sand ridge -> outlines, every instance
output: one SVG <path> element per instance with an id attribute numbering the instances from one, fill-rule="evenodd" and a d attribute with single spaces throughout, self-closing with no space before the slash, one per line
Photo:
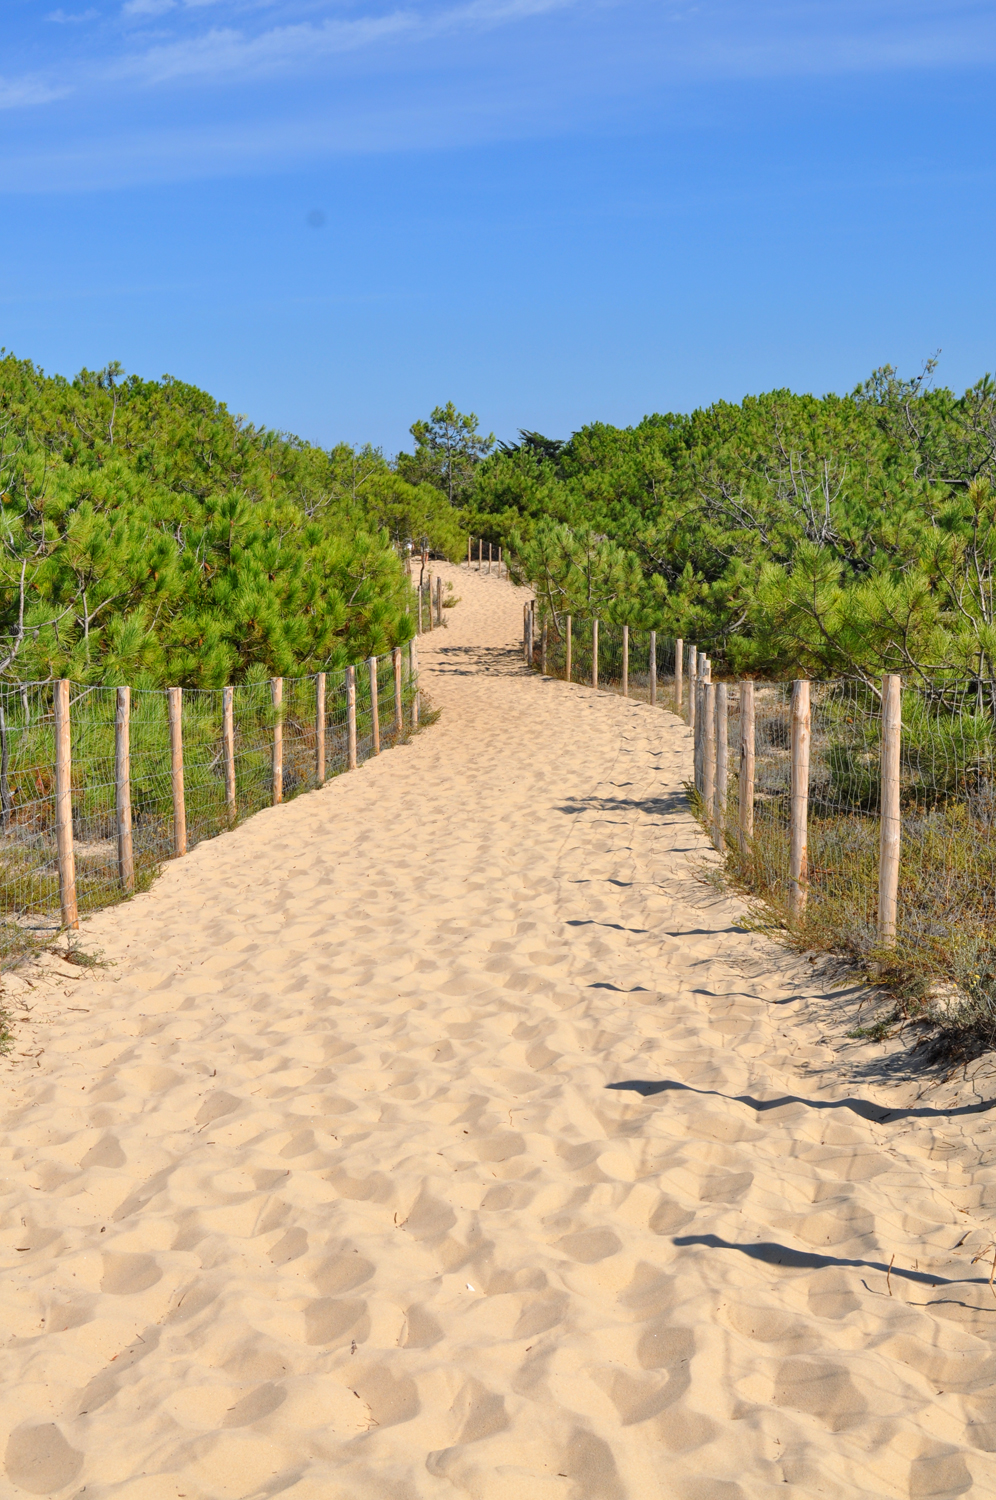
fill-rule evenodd
<path id="1" fill-rule="evenodd" d="M 811 971 L 739 925 L 740 904 L 707 889 L 695 872 L 709 852 L 681 796 L 691 757 L 688 729 L 663 711 L 525 673 L 518 647 L 523 591 L 495 578 L 443 567 L 462 601 L 419 647 L 428 688 L 443 717 L 412 743 L 171 863 L 152 891 L 85 922 L 84 947 L 100 947 L 114 966 L 87 975 L 53 959 L 7 987 L 21 1018 L 15 1055 L 0 1071 L 4 1097 L 0 1246 L 4 1268 L 0 1493 L 124 1500 L 429 1500 L 739 1500 L 745 1497 L 996 1495 L 996 1303 L 976 1256 L 992 1239 L 994 1119 L 985 1092 L 917 1102 L 911 1090 L 852 1086 L 839 1068 Z"/>

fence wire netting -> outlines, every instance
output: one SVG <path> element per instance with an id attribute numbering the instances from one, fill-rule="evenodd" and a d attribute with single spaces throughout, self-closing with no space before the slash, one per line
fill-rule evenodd
<path id="1" fill-rule="evenodd" d="M 181 698 L 183 800 L 188 848 L 229 829 L 278 799 L 285 802 L 347 770 L 349 759 L 347 668 L 324 674 L 324 778 L 319 777 L 319 677 L 283 679 L 278 707 L 268 679 L 216 690 L 184 689 Z M 56 751 L 55 684 L 0 684 L 0 958 L 14 958 L 36 945 L 34 935 L 60 926 L 60 882 L 56 830 Z M 78 907 L 82 914 L 122 899 L 126 893 L 119 861 L 116 762 L 117 689 L 70 685 L 72 839 Z M 131 691 L 128 736 L 134 889 L 144 890 L 175 847 L 174 785 L 167 689 Z M 400 673 L 391 652 L 354 668 L 356 689 L 356 763 L 375 753 L 375 702 L 380 750 L 386 750 L 412 733 L 417 687 L 409 645 L 400 649 Z M 227 797 L 224 735 L 224 693 L 232 693 L 234 811 Z"/>
<path id="2" fill-rule="evenodd" d="M 656 637 L 656 703 L 695 725 L 694 779 L 699 811 L 737 884 L 814 945 L 864 955 L 882 948 L 878 886 L 881 872 L 883 715 L 881 684 L 848 679 L 809 685 L 809 751 L 804 872 L 801 882 L 792 879 L 792 682 L 753 682 L 751 711 L 741 682 L 714 683 L 708 701 L 700 687 L 693 703 L 699 661 L 692 646 L 682 645 L 680 696 L 676 696 L 676 641 Z M 899 866 L 893 949 L 911 972 L 952 980 L 959 1001 L 996 1018 L 996 692 L 989 683 L 943 683 L 902 689 L 899 758 Z M 569 663 L 566 616 L 547 615 L 546 673 L 590 686 L 593 680 L 592 620 L 571 618 Z M 597 687 L 619 693 L 624 683 L 623 627 L 599 621 Z M 625 691 L 634 699 L 650 700 L 650 633 L 630 629 Z M 753 713 L 753 789 L 748 808 L 741 809 L 741 727 Z M 533 665 L 543 667 L 541 613 L 533 631 Z M 805 892 L 802 915 L 793 900 L 800 888 Z"/>

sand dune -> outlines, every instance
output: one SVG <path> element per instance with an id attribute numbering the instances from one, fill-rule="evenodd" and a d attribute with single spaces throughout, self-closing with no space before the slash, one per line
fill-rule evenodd
<path id="1" fill-rule="evenodd" d="M 909 1085 L 863 1085 L 810 969 L 737 925 L 741 909 L 695 877 L 707 849 L 680 796 L 689 761 L 689 731 L 664 712 L 524 673 L 517 647 L 523 594 L 507 583 L 448 569 L 462 601 L 420 651 L 441 719 L 413 743 L 170 864 L 153 891 L 85 923 L 84 947 L 102 949 L 113 966 L 88 975 L 55 959 L 7 987 L 19 1018 L 15 1054 L 0 1070 L 5 1109 L 0 1236 L 4 1267 L 0 1493 L 110 1500 L 446 1500 L 712 1500 L 996 1494 L 996 1301 L 974 1256 L 993 1241 L 995 1111 L 966 1085 L 916 1101 Z"/>

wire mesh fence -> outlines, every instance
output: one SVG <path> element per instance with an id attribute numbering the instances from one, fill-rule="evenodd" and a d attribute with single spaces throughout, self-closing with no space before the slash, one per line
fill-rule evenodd
<path id="1" fill-rule="evenodd" d="M 250 682 L 219 690 L 175 689 L 180 705 L 180 768 L 170 722 L 170 690 L 133 690 L 128 696 L 127 728 L 122 731 L 119 689 L 68 684 L 69 745 L 67 810 L 60 815 L 56 789 L 59 760 L 56 706 L 58 683 L 0 685 L 0 963 L 36 947 L 37 936 L 64 923 L 67 870 L 71 870 L 77 911 L 87 913 L 148 886 L 160 864 L 177 851 L 178 817 L 182 817 L 187 849 L 228 829 L 272 803 L 290 800 L 348 769 L 350 762 L 350 673 L 355 674 L 353 734 L 356 764 L 404 740 L 417 725 L 417 663 L 412 643 L 355 667 L 301 678 Z M 126 805 L 131 876 L 126 880 L 122 860 L 122 807 Z M 71 867 L 60 853 L 60 827 L 71 853 Z M 230 705 L 230 743 L 226 738 L 226 704 Z M 122 774 L 126 777 L 127 799 L 123 803 Z"/>
<path id="2" fill-rule="evenodd" d="M 545 621 L 533 614 L 526 621 L 527 656 L 548 674 L 647 701 L 677 712 L 694 730 L 694 788 L 697 812 L 726 861 L 727 875 L 798 944 L 875 961 L 876 972 L 905 994 L 935 999 L 946 994 L 945 1016 L 962 1024 L 996 1023 L 996 688 L 985 682 L 942 683 L 901 689 L 898 677 L 878 683 L 846 679 L 825 683 L 712 683 L 709 659 L 693 645 L 602 621 L 549 614 Z M 895 683 L 895 763 L 890 771 L 887 699 Z"/>

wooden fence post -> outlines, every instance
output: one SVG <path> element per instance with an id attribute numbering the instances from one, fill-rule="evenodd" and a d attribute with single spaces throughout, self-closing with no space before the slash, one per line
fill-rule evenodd
<path id="1" fill-rule="evenodd" d="M 483 539 L 479 537 L 478 554 L 478 571 L 482 572 L 483 556 Z"/>
<path id="2" fill-rule="evenodd" d="M 70 684 L 68 680 L 59 680 L 54 685 L 55 737 L 56 766 L 55 771 L 55 817 L 62 925 L 67 928 L 79 927 L 73 839 L 71 773 Z"/>
<path id="3" fill-rule="evenodd" d="M 273 678 L 271 682 L 271 700 L 275 715 L 273 729 L 272 756 L 272 804 L 277 805 L 282 802 L 283 784 L 283 757 L 282 716 L 283 678 Z"/>
<path id="4" fill-rule="evenodd" d="M 492 572 L 492 562 L 493 544 L 489 541 L 488 564 L 488 575 L 490 576 Z"/>
<path id="5" fill-rule="evenodd" d="M 356 671 L 355 666 L 351 665 L 346 668 L 347 723 L 347 767 L 351 770 L 357 768 L 357 725 L 356 702 Z"/>
<path id="6" fill-rule="evenodd" d="M 368 666 L 371 706 L 371 721 L 372 753 L 377 756 L 380 752 L 379 695 L 378 670 L 378 660 L 375 655 L 368 659 Z"/>
<path id="7" fill-rule="evenodd" d="M 793 921 L 799 920 L 804 912 L 807 896 L 808 858 L 808 808 L 811 731 L 810 682 L 798 679 L 793 685 L 791 712 L 791 807 L 789 871 L 790 883 L 790 910 Z"/>
<path id="8" fill-rule="evenodd" d="M 566 636 L 565 679 L 569 683 L 572 679 L 572 615 L 566 615 Z"/>
<path id="9" fill-rule="evenodd" d="M 528 666 L 529 660 L 529 608 L 528 603 L 524 603 L 523 608 L 523 660 Z"/>
<path id="10" fill-rule="evenodd" d="M 694 690 L 694 712 L 692 726 L 693 748 L 693 783 L 697 791 L 701 794 L 703 782 L 702 765 L 702 743 L 703 723 L 702 704 L 703 681 L 696 675 L 692 685 Z"/>
<path id="11" fill-rule="evenodd" d="M 682 707 L 683 689 L 683 658 L 684 644 L 682 638 L 677 638 L 675 642 L 674 653 L 675 672 L 674 677 L 674 701 L 675 713 L 680 716 Z"/>
<path id="12" fill-rule="evenodd" d="M 749 842 L 753 835 L 753 819 L 755 776 L 755 709 L 753 681 L 747 680 L 739 684 L 740 711 L 740 748 L 738 794 L 738 841 L 741 852 L 746 853 Z"/>
<path id="13" fill-rule="evenodd" d="M 316 781 L 318 786 L 323 786 L 326 778 L 326 745 L 325 741 L 326 725 L 326 674 L 322 672 L 316 675 Z"/>
<path id="14" fill-rule="evenodd" d="M 403 737 L 404 730 L 403 709 L 402 674 L 402 659 L 401 648 L 396 646 L 393 650 L 392 655 L 394 686 L 395 718 L 395 731 L 396 739 L 400 741 Z"/>
<path id="15" fill-rule="evenodd" d="M 594 689 L 598 689 L 598 679 L 599 675 L 598 670 L 598 645 L 599 623 L 597 619 L 593 619 L 592 624 L 592 677 L 591 684 Z"/>
<path id="16" fill-rule="evenodd" d="M 179 857 L 187 853 L 182 725 L 182 687 L 167 688 L 171 755 L 171 771 L 174 835 L 174 856 Z"/>
<path id="17" fill-rule="evenodd" d="M 423 603 L 422 584 L 420 583 L 417 590 L 417 632 L 420 636 L 423 632 Z"/>
<path id="18" fill-rule="evenodd" d="M 697 649 L 693 643 L 688 647 L 689 657 L 689 725 L 694 733 L 696 726 L 697 704 Z"/>
<path id="19" fill-rule="evenodd" d="M 415 687 L 412 699 L 412 731 L 419 727 L 420 703 L 419 678 L 417 648 L 417 639 L 413 638 L 409 644 L 409 673 L 410 681 L 414 683 Z"/>
<path id="20" fill-rule="evenodd" d="M 622 696 L 628 697 L 629 640 L 629 628 L 627 623 L 622 626 Z"/>
<path id="21" fill-rule="evenodd" d="M 715 686 L 715 782 L 713 810 L 714 840 L 719 851 L 724 852 L 728 782 L 728 692 L 726 683 L 720 683 Z"/>
<path id="22" fill-rule="evenodd" d="M 715 686 L 703 676 L 702 681 L 701 706 L 702 731 L 701 735 L 702 747 L 702 778 L 701 795 L 708 821 L 712 819 L 715 790 L 716 752 L 715 723 Z"/>
<path id="23" fill-rule="evenodd" d="M 649 693 L 651 706 L 655 706 L 657 701 L 657 666 L 656 631 L 649 631 Z"/>
<path id="24" fill-rule="evenodd" d="M 541 675 L 547 675 L 548 652 L 548 621 L 544 616 L 541 629 Z"/>
<path id="25" fill-rule="evenodd" d="M 134 871 L 130 768 L 130 687 L 118 687 L 116 695 L 115 744 L 115 792 L 117 835 L 118 869 L 121 888 L 128 893 L 134 892 Z"/>
<path id="26" fill-rule="evenodd" d="M 881 715 L 881 764 L 880 853 L 878 919 L 878 941 L 883 946 L 893 946 L 896 936 L 901 837 L 900 783 L 901 749 L 901 678 L 897 675 L 888 674 L 883 677 Z"/>
<path id="27" fill-rule="evenodd" d="M 237 815 L 235 764 L 234 747 L 234 689 L 230 684 L 223 688 L 222 742 L 225 778 L 226 806 L 230 822 L 234 825 Z"/>

